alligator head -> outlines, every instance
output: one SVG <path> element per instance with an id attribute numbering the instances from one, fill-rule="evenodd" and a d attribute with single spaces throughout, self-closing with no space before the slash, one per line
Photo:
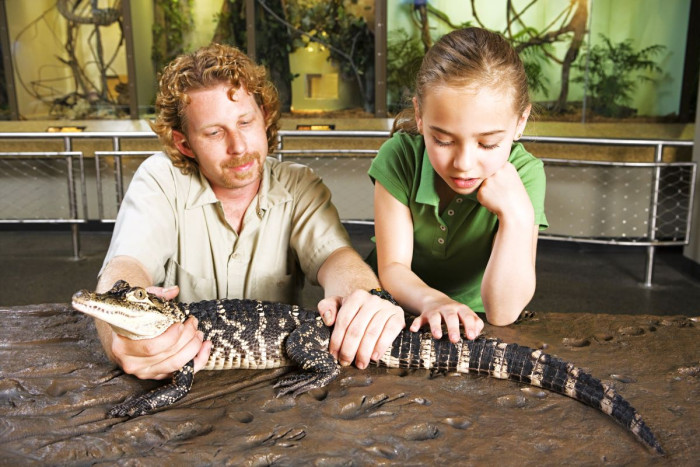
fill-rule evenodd
<path id="1" fill-rule="evenodd" d="M 185 320 L 185 315 L 173 302 L 164 300 L 140 287 L 132 287 L 125 281 L 121 280 L 116 282 L 110 290 L 104 293 L 98 293 L 82 290 L 75 293 L 72 298 L 72 306 L 77 310 L 108 323 L 118 334 L 133 339 L 146 339 L 155 337 L 163 333 L 171 325 Z"/>

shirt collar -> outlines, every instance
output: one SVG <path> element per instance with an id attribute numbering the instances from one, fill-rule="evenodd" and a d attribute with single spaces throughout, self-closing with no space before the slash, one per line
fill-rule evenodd
<path id="1" fill-rule="evenodd" d="M 416 201 L 423 204 L 438 206 L 439 204 L 439 198 L 435 188 L 435 178 L 437 175 L 431 164 L 427 153 L 427 149 L 424 149 L 422 157 L 419 178 L 419 184 L 416 196 Z"/>
<path id="2" fill-rule="evenodd" d="M 262 212 L 267 210 L 278 204 L 293 200 L 292 196 L 284 186 L 277 179 L 272 177 L 272 169 L 279 164 L 275 158 L 267 157 L 264 164 L 261 184 L 258 192 L 258 196 L 252 201 L 258 203 L 257 213 L 262 217 Z M 219 202 L 214 193 L 209 182 L 203 174 L 198 170 L 196 175 L 190 176 L 190 188 L 187 202 L 186 209 L 194 209 L 207 204 L 214 204 Z"/>
<path id="3" fill-rule="evenodd" d="M 190 187 L 185 209 L 194 209 L 204 205 L 217 203 L 218 201 L 211 187 L 209 182 L 198 169 L 197 172 L 190 177 Z"/>
<path id="4" fill-rule="evenodd" d="M 262 181 L 259 192 L 259 209 L 265 211 L 279 204 L 292 201 L 293 197 L 276 175 L 277 170 L 281 163 L 276 158 L 268 156 L 265 162 Z"/>

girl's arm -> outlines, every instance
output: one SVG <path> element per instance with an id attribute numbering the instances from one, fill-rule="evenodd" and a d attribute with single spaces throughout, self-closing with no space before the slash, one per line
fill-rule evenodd
<path id="1" fill-rule="evenodd" d="M 534 210 L 526 190 L 514 166 L 507 162 L 500 170 L 483 182 L 478 193 L 479 202 L 499 217 L 499 228 L 494 240 L 492 252 L 482 280 L 481 293 L 488 322 L 495 325 L 502 326 L 513 323 L 534 295 L 536 283 L 535 265 L 538 234 L 538 226 L 534 226 Z"/>
<path id="2" fill-rule="evenodd" d="M 377 250 L 378 274 L 382 287 L 389 291 L 405 310 L 419 315 L 413 322 L 410 329 L 416 332 L 423 324 L 429 324 L 433 335 L 437 338 L 442 337 L 442 320 L 446 324 L 450 340 L 455 343 L 460 337 L 460 321 L 464 326 L 466 336 L 471 339 L 477 338 L 483 327 L 483 321 L 468 307 L 451 299 L 443 293 L 430 287 L 417 276 L 411 269 L 413 249 L 413 223 L 409 208 L 394 198 L 379 182 L 375 182 L 374 200 L 375 212 L 375 231 Z"/>

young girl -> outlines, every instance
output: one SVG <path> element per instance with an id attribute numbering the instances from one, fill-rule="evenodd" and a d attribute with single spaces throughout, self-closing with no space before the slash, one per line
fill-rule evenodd
<path id="1" fill-rule="evenodd" d="M 408 311 L 419 315 L 410 326 L 414 332 L 427 323 L 436 339 L 441 337 L 443 320 L 451 342 L 460 339 L 460 322 L 468 339 L 476 338 L 484 326 L 477 313 L 484 313 L 489 323 L 501 326 L 513 323 L 533 296 L 536 282 L 535 265 L 538 230 L 547 226 L 544 210 L 545 178 L 542 162 L 529 154 L 517 140 L 521 137 L 531 110 L 524 67 L 516 52 L 501 35 L 478 28 L 467 28 L 446 34 L 427 52 L 417 76 L 413 108 L 396 117 L 392 138 L 383 144 L 369 171 L 375 185 L 376 268 L 383 287 Z"/>

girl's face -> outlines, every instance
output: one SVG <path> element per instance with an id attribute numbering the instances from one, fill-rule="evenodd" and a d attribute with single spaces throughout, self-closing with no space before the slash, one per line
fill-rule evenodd
<path id="1" fill-rule="evenodd" d="M 413 102 L 419 131 L 424 137 L 429 159 L 436 172 L 453 191 L 462 195 L 476 192 L 483 181 L 501 168 L 506 162 L 510 154 L 512 142 L 523 132 L 529 114 L 530 108 L 522 115 L 515 114 L 513 100 L 510 93 L 497 88 L 457 88 L 445 86 L 438 86 L 426 92 L 420 110 L 415 97 Z"/>

